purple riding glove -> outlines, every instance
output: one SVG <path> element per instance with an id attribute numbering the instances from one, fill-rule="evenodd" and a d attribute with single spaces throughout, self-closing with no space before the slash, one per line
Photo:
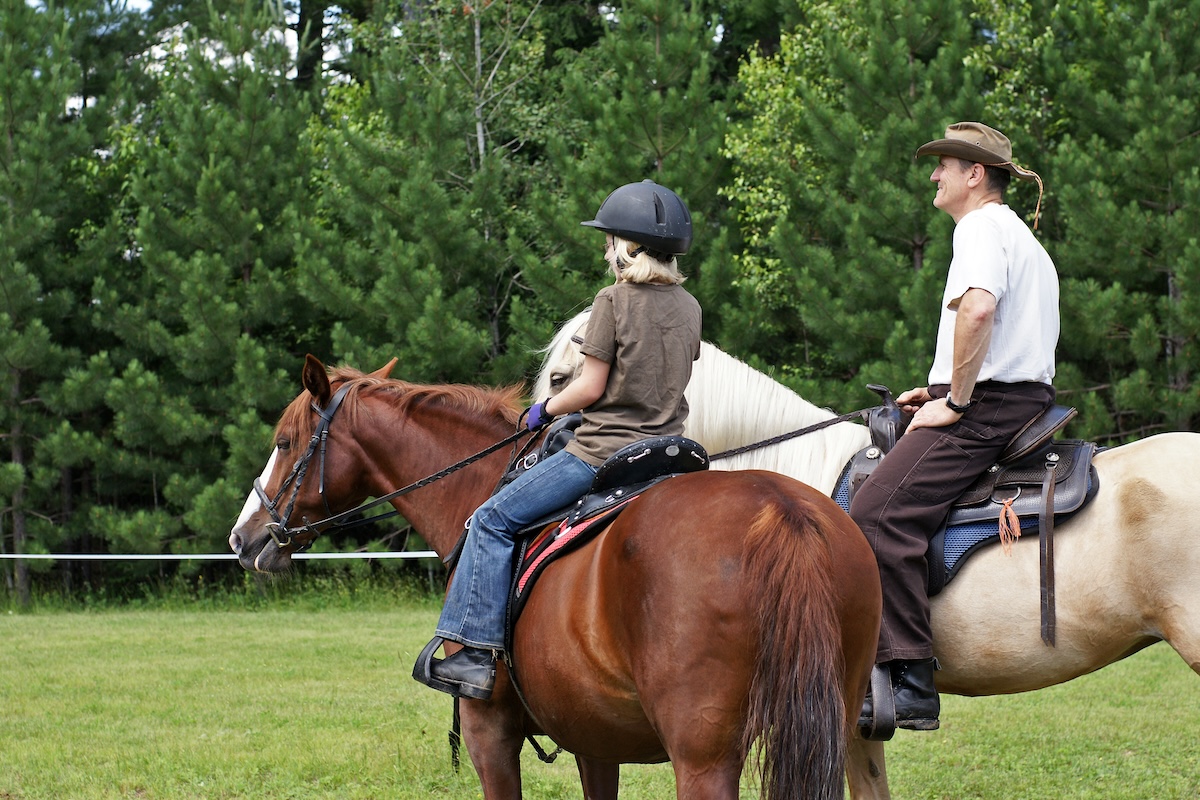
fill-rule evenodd
<path id="1" fill-rule="evenodd" d="M 542 427 L 554 419 L 553 415 L 549 414 L 545 409 L 548 400 L 536 403 L 528 409 L 526 423 L 528 430 L 534 431 Z"/>

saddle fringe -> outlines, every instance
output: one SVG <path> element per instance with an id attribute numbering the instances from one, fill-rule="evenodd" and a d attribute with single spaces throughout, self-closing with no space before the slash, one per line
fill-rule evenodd
<path id="1" fill-rule="evenodd" d="M 999 518 L 999 532 L 1000 542 L 1006 556 L 1011 556 L 1013 543 L 1022 536 L 1019 517 L 1012 507 L 1015 496 L 1004 501 Z"/>

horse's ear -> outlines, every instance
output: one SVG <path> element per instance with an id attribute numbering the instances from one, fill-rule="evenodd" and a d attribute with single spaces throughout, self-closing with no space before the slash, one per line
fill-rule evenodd
<path id="1" fill-rule="evenodd" d="M 370 373 L 369 377 L 384 379 L 389 378 L 391 372 L 398 360 L 397 358 L 393 357 L 387 364 L 375 371 Z"/>
<path id="2" fill-rule="evenodd" d="M 312 396 L 319 407 L 324 408 L 328 403 L 332 394 L 327 370 L 320 360 L 309 353 L 306 357 L 302 375 L 302 383 Z"/>

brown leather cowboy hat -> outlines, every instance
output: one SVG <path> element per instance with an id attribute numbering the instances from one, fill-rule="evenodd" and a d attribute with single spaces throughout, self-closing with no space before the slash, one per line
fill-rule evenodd
<path id="1" fill-rule="evenodd" d="M 959 122 L 946 127 L 945 138 L 926 143 L 917 149 L 915 157 L 930 155 L 946 155 L 1004 169 L 1020 179 L 1041 182 L 1036 173 L 1016 165 L 1012 160 L 1012 149 L 1010 141 L 1004 134 L 980 122 Z"/>

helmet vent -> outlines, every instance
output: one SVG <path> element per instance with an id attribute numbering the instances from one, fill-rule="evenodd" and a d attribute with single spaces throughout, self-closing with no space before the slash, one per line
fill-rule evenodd
<path id="1" fill-rule="evenodd" d="M 656 224 L 661 225 L 665 223 L 666 219 L 666 214 L 663 202 L 659 194 L 655 193 L 654 198 L 655 216 Z"/>

